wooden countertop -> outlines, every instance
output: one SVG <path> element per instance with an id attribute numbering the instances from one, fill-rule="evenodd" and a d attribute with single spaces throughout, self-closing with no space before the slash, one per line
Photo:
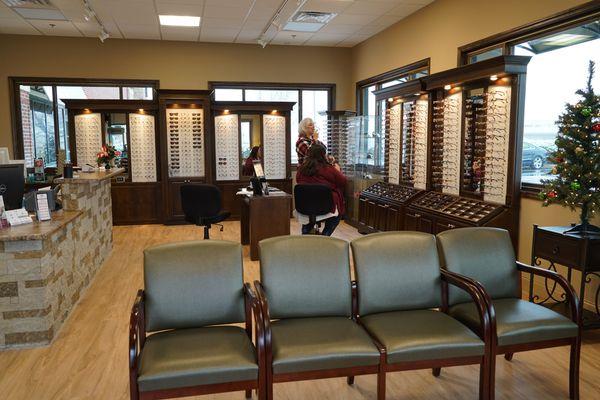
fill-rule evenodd
<path id="1" fill-rule="evenodd" d="M 0 229 L 0 242 L 27 240 L 41 240 L 47 238 L 82 214 L 82 211 L 67 211 L 61 210 L 52 213 L 52 220 L 48 221 L 36 221 L 34 216 L 34 222 L 31 224 L 20 225 L 3 229 Z"/>
<path id="2" fill-rule="evenodd" d="M 109 170 L 96 170 L 92 172 L 81 172 L 81 171 L 76 174 L 74 173 L 74 178 L 59 178 L 55 180 L 55 182 L 64 183 L 83 183 L 91 181 L 99 181 L 111 178 L 124 172 L 126 170 L 123 168 L 112 168 Z"/>

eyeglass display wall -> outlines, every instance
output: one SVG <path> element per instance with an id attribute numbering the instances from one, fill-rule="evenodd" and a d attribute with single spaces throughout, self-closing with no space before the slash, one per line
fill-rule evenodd
<path id="1" fill-rule="evenodd" d="M 291 194 L 292 184 L 290 165 L 291 159 L 290 146 L 291 130 L 290 119 L 291 111 L 295 103 L 289 102 L 234 102 L 212 101 L 211 105 L 213 129 L 210 135 L 214 143 L 212 164 L 214 169 L 213 180 L 222 191 L 223 208 L 230 212 L 233 218 L 239 217 L 241 213 L 240 197 L 235 194 L 242 188 L 249 186 L 253 171 L 252 162 L 260 159 L 268 184 Z M 256 147 L 260 148 L 256 156 L 251 155 Z"/>
<path id="2" fill-rule="evenodd" d="M 327 144 L 327 151 L 328 155 L 332 156 L 339 165 L 342 173 L 349 177 L 353 177 L 355 173 L 359 149 L 357 147 L 357 141 L 360 134 L 361 127 L 367 126 L 353 111 L 337 110 L 332 110 L 321 113 L 327 116 L 323 126 L 318 127 L 326 132 Z"/>
<path id="3" fill-rule="evenodd" d="M 95 166 L 97 158 L 96 156 L 100 149 L 103 143 L 102 136 L 102 119 L 100 113 L 87 113 L 83 114 L 79 114 L 74 116 L 75 139 L 77 151 L 77 163 L 80 165 L 88 165 Z"/>
<path id="4" fill-rule="evenodd" d="M 202 108 L 180 109 L 182 108 L 167 108 L 165 113 L 167 131 L 168 171 L 168 177 L 172 178 L 189 177 L 193 178 L 204 177 L 205 172 L 204 149 L 204 113 Z"/>
<path id="5" fill-rule="evenodd" d="M 157 182 L 156 152 L 156 143 L 155 138 L 156 134 L 155 119 L 153 115 L 129 113 L 130 141 L 131 144 L 130 149 L 131 182 Z"/>
<path id="6" fill-rule="evenodd" d="M 361 192 L 360 198 L 366 204 L 373 203 L 377 207 L 390 207 L 389 192 L 393 190 L 396 176 L 400 185 L 426 189 L 405 200 L 404 229 L 436 233 L 457 227 L 486 225 L 506 228 L 510 231 L 515 245 L 517 240 L 520 179 L 519 171 L 521 160 L 524 78 L 529 57 L 517 56 L 503 56 L 431 75 L 412 82 L 385 88 L 375 93 L 378 101 L 387 99 L 386 131 L 389 147 L 389 182 L 381 182 Z M 427 112 L 431 124 L 426 129 L 426 142 L 420 141 L 425 135 L 411 135 L 411 116 L 414 115 L 414 129 L 422 128 L 425 120 L 417 111 L 421 105 L 421 115 L 427 108 L 424 93 L 431 99 Z M 378 224 L 370 208 L 364 207 L 365 211 L 360 223 L 376 230 L 385 230 L 394 225 L 388 221 Z M 395 167 L 393 149 L 396 145 L 400 131 L 399 174 L 395 175 Z M 415 102 L 408 101 L 409 85 L 422 91 Z M 401 131 L 397 128 L 403 118 Z M 413 90 L 414 96 L 418 95 L 419 90 Z M 425 179 L 420 171 L 424 171 Z"/>
<path id="7" fill-rule="evenodd" d="M 211 91 L 203 90 L 163 90 L 159 90 L 158 101 L 159 105 L 161 150 L 160 158 L 165 161 L 161 170 L 164 223 L 173 224 L 184 222 L 184 215 L 181 205 L 180 187 L 186 184 L 211 182 L 212 161 L 211 144 L 211 130 L 212 124 L 210 111 L 211 107 Z"/>
<path id="8" fill-rule="evenodd" d="M 101 149 L 102 145 L 112 145 L 120 154 L 114 160 L 114 167 L 122 167 L 126 171 L 114 177 L 111 188 L 112 193 L 113 225 L 156 223 L 162 222 L 161 207 L 162 203 L 161 184 L 158 173 L 160 166 L 159 152 L 160 148 L 157 135 L 156 116 L 156 105 L 155 101 L 107 100 L 63 100 L 69 112 L 69 130 L 72 159 L 75 165 L 82 166 L 86 164 L 97 166 L 96 155 Z"/>

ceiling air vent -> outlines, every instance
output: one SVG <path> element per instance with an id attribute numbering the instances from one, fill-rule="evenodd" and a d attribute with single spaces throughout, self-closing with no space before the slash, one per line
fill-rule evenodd
<path id="1" fill-rule="evenodd" d="M 316 23 L 325 24 L 332 20 L 337 14 L 333 13 L 320 12 L 308 11 L 300 11 L 292 17 L 291 21 L 295 22 L 308 23 Z"/>
<path id="2" fill-rule="evenodd" d="M 333 19 L 338 14 L 332 13 L 305 11 L 299 11 L 287 22 L 283 29 L 285 31 L 308 32 L 316 32 Z"/>
<path id="3" fill-rule="evenodd" d="M 7 6 L 12 7 L 44 7 L 42 8 L 54 7 L 50 1 L 51 0 L 2 0 Z"/>

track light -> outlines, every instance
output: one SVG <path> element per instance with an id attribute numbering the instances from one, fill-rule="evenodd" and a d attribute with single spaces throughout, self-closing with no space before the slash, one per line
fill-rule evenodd
<path id="1" fill-rule="evenodd" d="M 110 37 L 109 33 L 103 28 L 100 32 L 98 36 L 98 37 L 103 44 L 104 42 L 104 41 Z"/>
<path id="2" fill-rule="evenodd" d="M 257 43 L 264 48 L 267 46 L 268 42 L 264 39 L 258 39 Z"/>

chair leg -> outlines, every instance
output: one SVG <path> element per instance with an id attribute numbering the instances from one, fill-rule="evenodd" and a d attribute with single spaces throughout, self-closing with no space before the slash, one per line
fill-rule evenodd
<path id="1" fill-rule="evenodd" d="M 204 226 L 204 239 L 206 240 L 210 239 L 209 236 L 209 231 L 210 227 L 208 226 Z"/>
<path id="2" fill-rule="evenodd" d="M 508 361 L 512 361 L 514 353 L 505 353 L 504 358 Z"/>
<path id="3" fill-rule="evenodd" d="M 377 400 L 385 400 L 386 396 L 386 375 L 385 371 L 379 371 L 377 377 Z"/>
<path id="4" fill-rule="evenodd" d="M 247 399 L 251 399 L 252 397 L 252 390 L 246 390 L 245 393 L 245 398 Z"/>
<path id="5" fill-rule="evenodd" d="M 569 389 L 570 400 L 579 400 L 579 373 L 580 359 L 581 339 L 579 335 L 571 346 L 570 357 L 570 366 Z"/>
<path id="6" fill-rule="evenodd" d="M 349 385 L 353 385 L 354 383 L 354 376 L 348 376 L 347 379 L 347 384 Z"/>
<path id="7" fill-rule="evenodd" d="M 441 368 L 433 368 L 432 371 L 433 376 L 435 377 L 439 377 L 441 373 Z"/>
<path id="8" fill-rule="evenodd" d="M 490 356 L 485 358 L 484 365 L 486 366 L 484 374 L 486 375 L 484 381 L 483 385 L 488 387 L 483 391 L 488 395 L 486 395 L 488 400 L 495 400 L 495 372 L 496 358 L 496 354 L 493 350 Z"/>

